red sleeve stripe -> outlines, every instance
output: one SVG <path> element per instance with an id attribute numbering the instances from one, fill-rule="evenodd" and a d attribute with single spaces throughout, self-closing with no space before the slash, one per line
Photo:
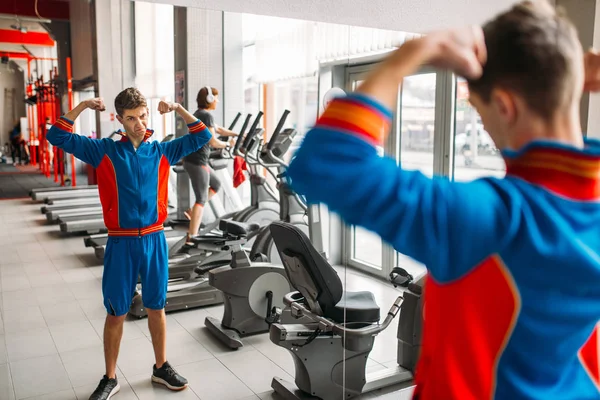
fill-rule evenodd
<path id="1" fill-rule="evenodd" d="M 55 123 L 54 125 L 58 128 L 65 131 L 70 132 L 74 131 L 73 130 L 73 124 L 69 123 L 69 122 L 62 118 L 59 118 Z"/>
<path id="2" fill-rule="evenodd" d="M 199 120 L 198 120 L 195 122 L 187 125 L 190 133 L 197 133 L 205 129 L 206 129 L 206 125 L 202 122 Z"/>
<path id="3" fill-rule="evenodd" d="M 390 120 L 375 109 L 365 104 L 357 103 L 352 101 L 336 100 L 326 110 L 317 123 L 317 127 L 326 127 L 332 129 L 340 129 L 357 136 L 372 143 L 381 144 L 390 126 Z"/>

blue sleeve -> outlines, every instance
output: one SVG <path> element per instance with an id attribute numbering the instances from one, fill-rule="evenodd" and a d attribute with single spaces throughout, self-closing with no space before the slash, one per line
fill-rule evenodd
<path id="1" fill-rule="evenodd" d="M 190 133 L 181 137 L 165 143 L 160 143 L 161 149 L 171 165 L 175 165 L 181 158 L 200 149 L 212 138 L 212 134 L 205 125 L 201 121 L 197 120 L 196 122 L 187 125 Z"/>
<path id="2" fill-rule="evenodd" d="M 288 170 L 294 190 L 305 196 L 310 204 L 323 203 L 348 223 L 366 228 L 378 234 L 398 251 L 426 265 L 434 279 L 442 282 L 457 279 L 499 249 L 517 215 L 512 196 L 491 181 L 481 180 L 468 183 L 451 182 L 442 177 L 430 178 L 417 171 L 407 171 L 400 168 L 392 158 L 378 156 L 375 144 L 381 143 L 391 117 L 390 113 L 372 100 L 358 95 L 354 95 L 333 102 L 312 130 L 307 135 Z"/>
<path id="3" fill-rule="evenodd" d="M 106 152 L 106 143 L 108 139 L 92 139 L 76 134 L 72 134 L 73 126 L 73 121 L 61 116 L 52 127 L 48 131 L 46 137 L 51 144 L 73 155 L 84 162 L 96 167 L 99 165 Z"/>

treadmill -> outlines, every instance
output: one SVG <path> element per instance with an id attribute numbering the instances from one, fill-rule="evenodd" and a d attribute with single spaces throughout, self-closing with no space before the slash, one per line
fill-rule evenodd
<path id="1" fill-rule="evenodd" d="M 190 269 L 187 274 L 179 278 L 172 279 L 170 276 L 167 292 L 167 299 L 165 307 L 165 312 L 175 311 L 195 308 L 223 303 L 224 299 L 221 291 L 210 286 L 206 272 L 223 265 L 221 262 L 217 264 L 208 266 L 198 271 L 194 268 Z M 250 231 L 259 229 L 257 224 L 247 224 L 226 220 L 221 220 L 219 224 L 219 228 L 222 241 L 216 245 L 223 246 L 223 249 L 242 244 L 246 241 L 246 237 Z M 134 316 L 140 318 L 148 316 L 142 301 L 142 286 L 138 282 L 136 292 L 133 298 L 130 308 L 129 313 Z"/>
<path id="2" fill-rule="evenodd" d="M 85 216 L 65 217 L 58 220 L 60 224 L 60 231 L 63 233 L 86 233 L 90 234 L 95 233 L 107 232 L 101 213 L 99 214 L 94 214 Z"/>
<path id="3" fill-rule="evenodd" d="M 84 190 L 97 188 L 97 185 L 79 185 L 81 186 L 69 187 L 62 187 L 40 188 L 31 189 L 30 194 L 32 200 L 40 200 L 39 194 L 43 193 L 58 192 L 74 192 L 78 190 Z"/>
<path id="4" fill-rule="evenodd" d="M 59 219 L 67 217 L 80 217 L 99 214 L 102 214 L 102 209 L 100 203 L 83 207 L 71 208 L 67 209 L 51 210 L 47 211 L 45 215 L 46 215 L 47 221 L 51 223 L 57 222 Z"/>
<path id="5" fill-rule="evenodd" d="M 94 197 L 98 197 L 99 193 L 97 187 L 87 188 L 78 190 L 68 191 L 50 191 L 34 193 L 35 201 L 42 201 L 47 204 L 52 201 L 63 199 L 74 199 Z"/>
<path id="6" fill-rule="evenodd" d="M 58 200 L 54 201 L 50 204 L 46 204 L 41 207 L 40 210 L 42 214 L 46 214 L 47 212 L 58 211 L 63 211 L 72 210 L 83 207 L 100 206 L 101 204 L 99 198 L 91 197 L 90 198 Z"/>

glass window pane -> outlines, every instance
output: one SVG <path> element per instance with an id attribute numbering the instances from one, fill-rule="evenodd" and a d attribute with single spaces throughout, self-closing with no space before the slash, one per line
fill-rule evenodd
<path id="1" fill-rule="evenodd" d="M 382 242 L 379 236 L 372 232 L 359 227 L 353 227 L 352 231 L 353 237 L 353 259 L 369 264 L 374 268 L 380 270 L 382 269 Z"/>
<path id="2" fill-rule="evenodd" d="M 475 108 L 471 106 L 468 100 L 469 92 L 467 82 L 463 79 L 457 78 L 457 92 L 455 116 L 454 161 L 453 179 L 457 181 L 468 181 L 487 176 L 503 177 L 505 173 L 505 164 L 500 153 L 494 144 L 488 133 L 484 128 L 480 117 Z"/>
<path id="3" fill-rule="evenodd" d="M 435 117 L 436 85 L 436 73 L 427 73 L 407 77 L 403 80 L 400 106 L 400 162 L 404 170 L 417 170 L 428 176 L 433 176 L 434 166 L 434 139 Z M 396 251 L 395 265 L 406 269 L 414 276 L 418 276 L 425 272 L 425 266 L 409 257 Z"/>
<path id="4" fill-rule="evenodd" d="M 401 135 L 400 144 L 400 159 L 403 169 L 418 170 L 429 176 L 433 175 L 435 108 L 436 73 L 428 73 L 406 77 L 403 81 L 400 108 Z"/>

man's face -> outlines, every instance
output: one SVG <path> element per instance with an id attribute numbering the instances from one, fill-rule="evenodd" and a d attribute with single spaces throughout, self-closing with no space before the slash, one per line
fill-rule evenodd
<path id="1" fill-rule="evenodd" d="M 123 126 L 127 135 L 128 136 L 139 139 L 143 138 L 146 132 L 148 120 L 148 116 L 149 112 L 147 106 L 142 106 L 135 109 L 128 109 L 124 110 L 123 115 L 117 117 L 119 121 Z"/>

